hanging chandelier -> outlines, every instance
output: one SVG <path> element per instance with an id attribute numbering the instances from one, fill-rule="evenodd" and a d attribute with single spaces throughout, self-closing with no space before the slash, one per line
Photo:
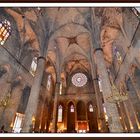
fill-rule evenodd
<path id="1" fill-rule="evenodd" d="M 119 92 L 115 85 L 113 83 L 111 86 L 112 94 L 106 98 L 107 101 L 111 103 L 116 103 L 127 100 L 128 98 L 128 94 L 123 92 Z"/>

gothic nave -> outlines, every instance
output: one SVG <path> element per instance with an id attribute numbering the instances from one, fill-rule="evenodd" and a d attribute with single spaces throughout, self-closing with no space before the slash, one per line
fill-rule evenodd
<path id="1" fill-rule="evenodd" d="M 18 7 L 12 8 L 1 7 L 0 10 L 0 122 L 1 132 L 18 133 L 136 133 L 140 132 L 140 45 L 140 14 L 138 8 L 106 7 L 67 8 L 61 7 L 50 8 L 40 7 L 28 7 L 22 8 Z"/>

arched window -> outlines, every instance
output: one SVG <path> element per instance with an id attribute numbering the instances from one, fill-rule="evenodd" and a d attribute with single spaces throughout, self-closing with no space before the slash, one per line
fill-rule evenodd
<path id="1" fill-rule="evenodd" d="M 62 114 L 63 110 L 62 105 L 59 105 L 58 110 L 58 122 L 62 122 Z"/>
<path id="2" fill-rule="evenodd" d="M 48 91 L 49 90 L 51 85 L 51 75 L 48 75 L 47 86 Z"/>
<path id="3" fill-rule="evenodd" d="M 59 94 L 61 95 L 62 93 L 62 83 L 61 81 L 60 88 Z"/>
<path id="4" fill-rule="evenodd" d="M 120 53 L 116 46 L 114 48 L 114 54 L 116 57 L 119 64 L 123 63 L 122 62 L 122 58 Z"/>
<path id="5" fill-rule="evenodd" d="M 16 113 L 16 115 L 13 126 L 13 132 L 16 133 L 20 133 L 21 129 L 22 122 L 24 117 L 24 114 L 18 113 Z"/>
<path id="6" fill-rule="evenodd" d="M 102 81 L 99 75 L 98 80 L 99 88 L 100 92 L 104 91 L 102 89 Z"/>
<path id="7" fill-rule="evenodd" d="M 89 106 L 89 112 L 93 112 L 93 107 L 91 103 Z"/>
<path id="8" fill-rule="evenodd" d="M 120 52 L 118 51 L 117 50 L 116 55 L 117 59 L 120 64 L 122 62 L 122 58 Z"/>
<path id="9" fill-rule="evenodd" d="M 31 64 L 30 72 L 34 77 L 37 67 L 37 57 L 34 57 Z"/>
<path id="10" fill-rule="evenodd" d="M 138 7 L 134 7 L 136 8 L 132 8 L 132 10 L 137 17 L 140 18 L 140 8 Z"/>
<path id="11" fill-rule="evenodd" d="M 74 112 L 74 106 L 72 104 L 70 107 L 70 112 Z"/>
<path id="12" fill-rule="evenodd" d="M 103 106 L 104 114 L 106 122 L 108 121 L 108 118 L 106 110 L 104 103 Z"/>
<path id="13" fill-rule="evenodd" d="M 5 42 L 11 33 L 11 25 L 9 21 L 5 19 L 4 21 L 0 22 L 0 44 L 3 45 L 4 45 Z"/>

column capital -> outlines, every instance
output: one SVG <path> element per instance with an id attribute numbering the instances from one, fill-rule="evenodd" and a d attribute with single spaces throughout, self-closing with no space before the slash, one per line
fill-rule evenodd
<path id="1" fill-rule="evenodd" d="M 94 49 L 94 53 L 97 51 L 102 51 L 103 53 L 103 49 L 100 47 L 101 48 L 96 48 Z"/>
<path id="2" fill-rule="evenodd" d="M 39 56 L 37 59 L 37 60 L 44 59 L 46 62 L 46 58 L 43 56 Z"/>

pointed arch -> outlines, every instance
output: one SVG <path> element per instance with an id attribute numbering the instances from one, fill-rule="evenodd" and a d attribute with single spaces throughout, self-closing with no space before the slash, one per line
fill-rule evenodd
<path id="1" fill-rule="evenodd" d="M 30 72 L 34 77 L 37 67 L 37 57 L 34 57 L 32 60 L 31 66 L 30 68 Z"/>
<path id="2" fill-rule="evenodd" d="M 97 109 L 95 105 L 92 101 L 89 101 L 87 104 L 87 115 L 89 128 L 89 132 L 95 132 L 93 133 L 98 132 L 98 128 L 97 117 Z"/>
<path id="3" fill-rule="evenodd" d="M 11 25 L 10 21 L 9 21 L 5 19 L 4 21 L 0 21 L 0 44 L 3 45 L 4 45 L 5 42 L 11 33 Z"/>
<path id="4" fill-rule="evenodd" d="M 77 106 L 77 120 L 86 120 L 86 107 L 84 102 L 82 101 L 78 101 Z"/>
<path id="5" fill-rule="evenodd" d="M 71 100 L 68 104 L 67 115 L 67 132 L 73 132 L 75 129 L 75 107 L 73 102 Z"/>
<path id="6" fill-rule="evenodd" d="M 88 108 L 89 106 L 89 112 L 93 112 L 93 105 L 91 104 L 89 104 Z"/>
<path id="7" fill-rule="evenodd" d="M 58 122 L 62 122 L 63 120 L 63 106 L 60 104 L 58 107 Z"/>

